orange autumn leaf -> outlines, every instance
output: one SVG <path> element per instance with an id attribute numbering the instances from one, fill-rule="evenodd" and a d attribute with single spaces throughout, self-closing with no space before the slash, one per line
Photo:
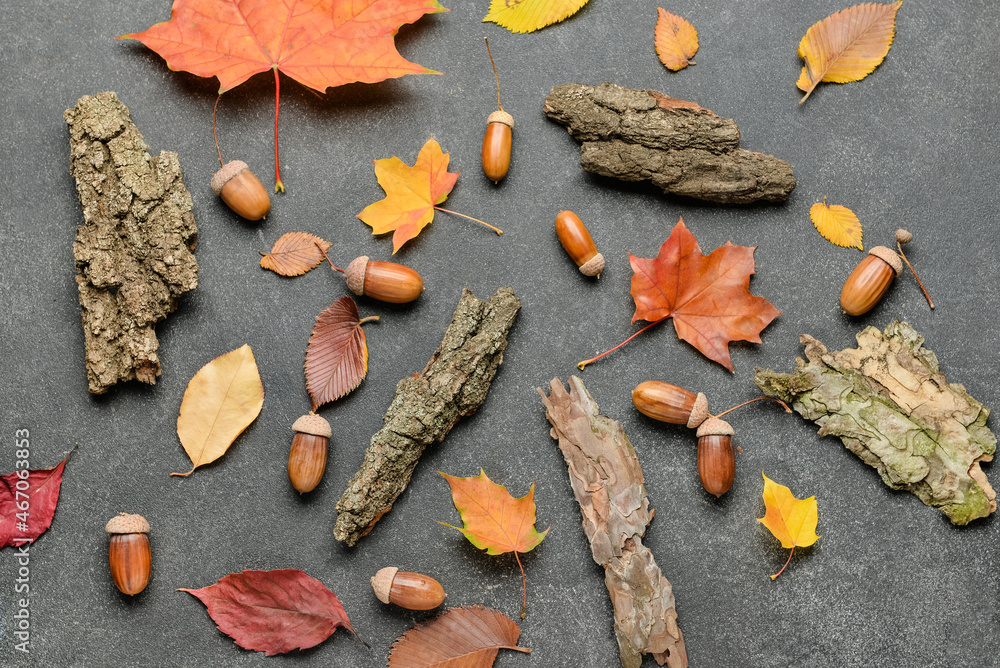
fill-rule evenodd
<path id="1" fill-rule="evenodd" d="M 799 103 L 804 102 L 820 82 L 848 83 L 862 80 L 883 61 L 889 50 L 894 38 L 896 15 L 902 4 L 900 0 L 890 5 L 884 5 L 867 3 L 853 6 L 835 13 L 810 27 L 798 46 L 798 55 L 805 60 L 797 85 L 805 94 Z"/>
<path id="2" fill-rule="evenodd" d="M 810 208 L 810 217 L 817 231 L 826 239 L 835 245 L 843 247 L 852 247 L 863 251 L 863 233 L 861 223 L 855 214 L 848 208 L 841 205 L 827 205 L 825 197 L 823 202 L 817 202 Z"/>
<path id="3" fill-rule="evenodd" d="M 277 163 L 277 127 L 280 71 L 301 83 L 322 93 L 328 88 L 354 82 L 373 83 L 410 74 L 438 73 L 406 60 L 395 50 L 394 37 L 400 26 L 417 20 L 425 14 L 449 11 L 436 0 L 395 0 L 391 2 L 356 2 L 352 0 L 314 0 L 308 3 L 286 2 L 282 0 L 174 0 L 171 20 L 156 24 L 143 32 L 126 34 L 119 37 L 139 40 L 166 60 L 169 69 L 186 71 L 201 77 L 217 77 L 220 83 L 220 95 L 259 73 L 273 71 L 276 89 L 275 126 L 276 190 L 283 190 Z"/>
<path id="4" fill-rule="evenodd" d="M 360 384 L 368 370 L 368 352 L 365 333 L 361 325 L 380 318 L 375 316 L 360 319 L 356 303 L 351 297 L 340 298 L 321 312 L 316 320 L 306 349 L 305 372 L 307 390 L 312 400 L 314 411 L 322 405 L 346 395 Z"/>
<path id="5" fill-rule="evenodd" d="M 303 232 L 290 232 L 281 236 L 275 243 L 270 253 L 261 255 L 260 266 L 265 269 L 269 269 L 280 275 L 288 277 L 302 275 L 319 265 L 325 258 L 324 253 L 330 248 L 332 244 L 314 235 Z"/>
<path id="6" fill-rule="evenodd" d="M 667 68 L 675 72 L 694 64 L 690 59 L 694 57 L 699 47 L 697 31 L 690 22 L 679 16 L 666 11 L 662 8 L 658 8 L 658 18 L 655 29 L 654 44 L 660 60 Z"/>
<path id="7" fill-rule="evenodd" d="M 820 538 L 815 532 L 818 521 L 818 508 L 815 496 L 804 499 L 797 499 L 787 487 L 776 483 L 762 473 L 765 484 L 763 494 L 765 505 L 765 517 L 757 518 L 781 543 L 782 547 L 791 549 L 788 560 L 779 572 L 771 576 L 772 581 L 778 577 L 789 563 L 795 547 L 805 547 L 813 544 Z"/>

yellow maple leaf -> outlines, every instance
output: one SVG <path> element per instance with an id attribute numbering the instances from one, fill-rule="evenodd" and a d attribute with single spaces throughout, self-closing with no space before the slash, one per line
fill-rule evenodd
<path id="1" fill-rule="evenodd" d="M 799 101 L 804 102 L 820 82 L 848 83 L 858 81 L 866 77 L 883 61 L 889 50 L 894 38 L 895 18 L 903 0 L 889 5 L 867 3 L 853 6 L 835 13 L 810 27 L 798 46 L 798 55 L 806 61 L 796 85 L 807 94 Z"/>
<path id="2" fill-rule="evenodd" d="M 655 47 L 660 60 L 667 68 L 675 72 L 695 63 L 691 60 L 699 48 L 698 35 L 697 31 L 690 22 L 679 16 L 666 11 L 662 8 L 658 8 L 658 18 L 655 29 L 654 38 Z"/>
<path id="3" fill-rule="evenodd" d="M 491 0 L 489 12 L 482 22 L 493 22 L 515 33 L 525 33 L 532 32 L 561 21 L 575 14 L 586 4 L 589 0 Z"/>
<path id="4" fill-rule="evenodd" d="M 766 510 L 764 518 L 756 518 L 781 542 L 782 547 L 791 549 L 788 559 L 780 571 L 769 577 L 773 580 L 783 572 L 789 563 L 795 547 L 805 547 L 814 544 L 819 537 L 815 532 L 818 521 L 818 507 L 814 496 L 804 499 L 797 499 L 787 487 L 776 483 L 762 473 L 765 482 L 763 496 Z"/>
<path id="5" fill-rule="evenodd" d="M 826 239 L 835 245 L 843 247 L 852 247 L 863 251 L 863 231 L 859 219 L 850 209 L 841 205 L 827 205 L 825 197 L 823 202 L 817 202 L 810 208 L 810 217 L 817 231 Z"/>

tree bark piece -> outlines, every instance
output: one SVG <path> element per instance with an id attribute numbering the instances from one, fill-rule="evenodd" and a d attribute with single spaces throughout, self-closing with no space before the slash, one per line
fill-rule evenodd
<path id="1" fill-rule="evenodd" d="M 384 425 L 372 438 L 361 467 L 351 480 L 336 507 L 338 512 L 334 534 L 336 539 L 352 546 L 372 529 L 408 485 L 420 456 L 428 445 L 442 441 L 459 419 L 472 415 L 483 403 L 507 345 L 507 338 L 521 304 L 510 287 L 501 288 L 486 302 L 480 300 L 465 288 L 441 343 L 422 373 L 402 379 L 397 385 L 396 394 L 384 417 Z"/>
<path id="2" fill-rule="evenodd" d="M 568 466 L 571 485 L 583 515 L 583 528 L 590 543 L 594 560 L 605 568 L 605 580 L 614 608 L 615 629 L 623 668 L 639 668 L 644 654 L 652 654 L 659 665 L 667 664 L 671 668 L 683 668 L 688 665 L 683 637 L 679 628 L 671 584 L 662 574 L 651 552 L 641 541 L 654 513 L 649 504 L 640 462 L 620 423 L 600 414 L 598 406 L 579 378 L 571 376 L 568 394 L 559 378 L 551 380 L 549 397 L 539 388 L 551 429 Z"/>
<path id="3" fill-rule="evenodd" d="M 764 394 L 785 400 L 803 417 L 820 425 L 819 436 L 835 435 L 868 465 L 875 467 L 885 483 L 894 489 L 910 491 L 926 504 L 943 511 L 955 525 L 963 525 L 996 511 L 996 496 L 979 463 L 992 460 L 998 440 L 986 425 L 990 410 L 969 395 L 961 384 L 948 383 L 933 352 L 923 347 L 924 338 L 905 322 L 894 321 L 882 332 L 871 326 L 857 334 L 858 348 L 831 352 L 820 342 L 805 333 L 800 338 L 807 360 L 797 358 L 797 367 L 790 375 L 757 368 L 754 381 Z"/>
<path id="4" fill-rule="evenodd" d="M 162 151 L 155 159 L 147 153 L 148 147 L 125 106 L 113 91 L 80 98 L 75 107 L 63 113 L 69 127 L 71 167 L 85 221 L 78 227 L 74 249 L 85 342 L 89 392 L 101 395 L 117 382 L 135 379 L 153 385 L 161 372 L 155 326 L 177 307 L 179 296 L 197 287 L 198 264 L 192 252 L 198 239 L 191 197 L 184 185 L 177 153 Z"/>
<path id="5" fill-rule="evenodd" d="M 611 83 L 594 86 L 573 83 L 554 86 L 545 101 L 544 111 L 552 119 L 566 126 L 570 134 L 581 143 L 581 166 L 586 171 L 627 181 L 650 181 L 664 192 L 725 204 L 745 204 L 760 201 L 778 202 L 787 200 L 796 184 L 790 163 L 771 156 L 739 148 L 740 134 L 735 122 L 692 103 L 669 97 L 657 91 L 628 89 Z"/>

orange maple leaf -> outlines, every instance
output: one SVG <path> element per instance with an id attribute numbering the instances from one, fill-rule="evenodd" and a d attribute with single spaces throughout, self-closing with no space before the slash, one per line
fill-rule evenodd
<path id="1" fill-rule="evenodd" d="M 373 83 L 410 74 L 438 73 L 406 60 L 395 49 L 394 37 L 400 26 L 415 21 L 425 14 L 449 11 L 434 0 L 311 0 L 307 4 L 282 0 L 174 0 L 171 20 L 156 24 L 143 32 L 126 34 L 119 38 L 137 39 L 164 58 L 170 69 L 187 71 L 202 77 L 217 76 L 220 82 L 219 95 L 242 83 L 255 74 L 273 70 L 276 88 L 275 123 L 275 154 L 276 190 L 282 190 L 277 152 L 278 101 L 280 97 L 279 70 L 297 81 L 322 93 L 328 88 L 352 82 Z"/>
<path id="2" fill-rule="evenodd" d="M 421 149 L 417 159 L 412 168 L 397 157 L 375 160 L 375 173 L 379 183 L 386 193 L 385 198 L 366 207 L 357 217 L 372 228 L 373 236 L 393 231 L 393 255 L 407 242 L 416 237 L 424 227 L 432 222 L 435 209 L 475 220 L 501 234 L 500 230 L 482 221 L 436 206 L 446 200 L 456 182 L 460 172 L 447 172 L 451 153 L 443 153 L 439 144 L 431 137 Z"/>
<path id="3" fill-rule="evenodd" d="M 523 567 L 517 554 L 529 552 L 544 539 L 550 529 L 538 533 L 534 526 L 536 519 L 536 507 L 534 501 L 534 482 L 526 495 L 517 499 L 513 498 L 505 487 L 491 481 L 482 469 L 479 476 L 463 478 L 452 476 L 438 471 L 450 485 L 455 506 L 463 518 L 464 529 L 443 522 L 439 523 L 461 531 L 472 544 L 492 555 L 513 552 L 521 570 L 524 589 L 524 603 L 526 606 L 526 581 Z"/>

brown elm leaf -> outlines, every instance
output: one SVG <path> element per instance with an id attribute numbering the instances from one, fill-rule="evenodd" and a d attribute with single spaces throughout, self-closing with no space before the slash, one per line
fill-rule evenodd
<path id="1" fill-rule="evenodd" d="M 388 668 L 428 668 L 432 667 L 467 668 L 491 668 L 500 649 L 510 649 L 530 654 L 530 649 L 517 646 L 520 630 L 515 622 L 498 611 L 480 606 L 450 608 L 431 620 L 414 627 L 394 642 L 389 655 Z"/>
<path id="2" fill-rule="evenodd" d="M 302 275 L 319 265 L 325 258 L 324 254 L 332 244 L 314 235 L 303 232 L 290 232 L 281 236 L 275 243 L 270 253 L 263 255 L 260 261 L 260 266 L 265 269 L 269 269 L 280 275 L 289 277 Z"/>
<path id="3" fill-rule="evenodd" d="M 43 469 L 19 469 L 0 477 L 0 549 L 7 546 L 32 543 L 50 527 L 58 501 L 64 467 L 69 458 L 69 455 L 55 467 Z"/>
<path id="4" fill-rule="evenodd" d="M 361 325 L 366 322 L 380 319 L 377 315 L 361 319 L 354 299 L 345 296 L 340 298 L 321 312 L 316 320 L 306 349 L 305 366 L 306 385 L 313 403 L 313 411 L 328 402 L 342 397 L 358 386 L 367 373 L 368 353 L 365 334 Z"/>

